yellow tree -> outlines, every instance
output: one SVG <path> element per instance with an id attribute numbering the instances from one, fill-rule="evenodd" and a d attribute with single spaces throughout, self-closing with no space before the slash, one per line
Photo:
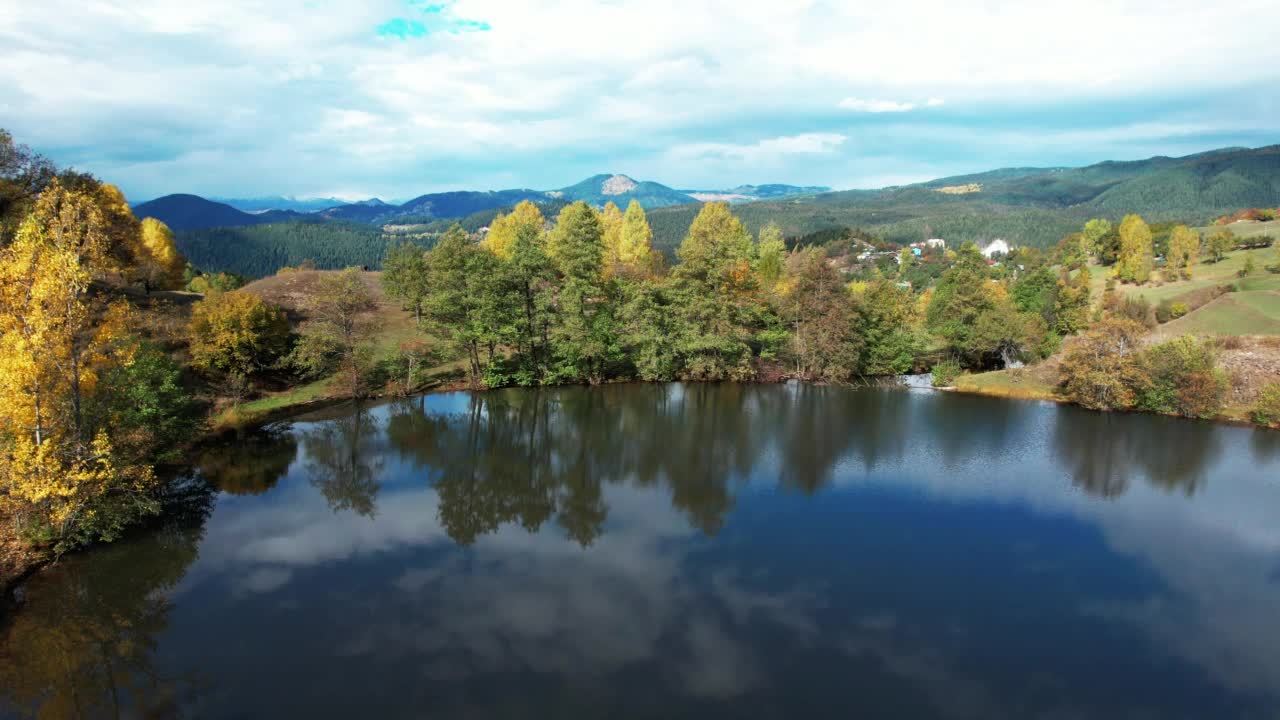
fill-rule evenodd
<path id="1" fill-rule="evenodd" d="M 605 276 L 610 277 L 618 273 L 621 269 L 622 233 L 624 222 L 623 214 L 616 204 L 610 201 L 604 207 L 600 214 L 600 220 L 602 235 L 605 251 L 604 260 Z"/>
<path id="2" fill-rule="evenodd" d="M 149 293 L 151 289 L 173 289 L 179 287 L 182 283 L 186 260 L 177 250 L 173 234 L 166 224 L 153 218 L 147 218 L 142 221 L 139 233 L 138 249 L 135 259 L 135 271 L 143 283 L 145 290 Z"/>
<path id="3" fill-rule="evenodd" d="M 1184 279 L 1192 279 L 1194 265 L 1199 257 L 1201 240 L 1199 233 L 1182 224 L 1172 230 L 1166 262 L 1167 271 L 1170 281 L 1180 276 Z"/>
<path id="4" fill-rule="evenodd" d="M 652 245 L 653 233 L 644 210 L 638 201 L 632 199 L 622 219 L 622 224 L 618 255 L 619 264 L 628 272 L 638 275 L 647 275 L 653 273 L 657 264 L 658 257 Z"/>
<path id="5" fill-rule="evenodd" d="M 1153 241 L 1150 229 L 1139 215 L 1131 214 L 1124 218 L 1119 228 L 1120 240 L 1120 250 L 1116 265 L 1116 275 L 1123 282 L 1142 284 L 1149 280 L 1154 262 Z"/>
<path id="6" fill-rule="evenodd" d="M 516 205 L 508 215 L 499 214 L 490 225 L 488 233 L 481 245 L 504 260 L 510 258 L 517 238 L 521 229 L 527 227 L 535 228 L 540 235 L 545 227 L 545 219 L 537 205 L 527 200 Z"/>
<path id="7" fill-rule="evenodd" d="M 782 279 L 786 261 L 786 248 L 781 228 L 775 222 L 769 222 L 760 229 L 757 245 L 757 271 L 760 276 L 762 286 L 767 289 L 773 289 Z"/>
<path id="8" fill-rule="evenodd" d="M 137 513 L 155 510 L 148 492 L 155 479 L 149 466 L 126 466 L 118 462 L 107 433 L 86 422 L 86 403 L 93 398 L 100 375 L 115 364 L 128 361 L 130 347 L 117 347 L 127 315 L 123 305 L 112 307 L 95 322 L 86 298 L 94 273 L 105 265 L 109 243 L 104 216 L 91 192 L 71 190 L 56 182 L 47 188 L 19 229 L 15 241 L 0 254 L 0 395 L 5 401 L 0 406 L 0 500 L 19 523 L 41 528 L 63 541 L 76 542 L 89 534 L 110 539 Z"/>

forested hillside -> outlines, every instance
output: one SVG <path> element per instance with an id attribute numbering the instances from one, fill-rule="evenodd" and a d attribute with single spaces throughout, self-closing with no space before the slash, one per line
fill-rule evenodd
<path id="1" fill-rule="evenodd" d="M 734 209 L 752 230 L 771 220 L 779 223 L 790 238 L 833 227 L 863 228 L 892 242 L 907 243 L 938 235 L 955 242 L 1003 239 L 1044 249 L 1058 242 L 1065 233 L 1090 217 L 1104 216 L 1116 221 L 1127 212 L 1139 212 L 1154 221 L 1183 221 L 1201 225 L 1222 214 L 1250 207 L 1280 206 L 1280 145 L 1254 149 L 1223 149 L 1180 158 L 1160 157 L 1130 162 L 1105 162 L 1082 168 L 1011 168 L 970 175 L 944 178 L 917 185 L 871 190 L 844 191 L 788 200 L 743 204 Z M 696 206 L 655 209 L 651 215 L 656 245 L 667 250 L 676 246 L 697 213 Z"/>
<path id="2" fill-rule="evenodd" d="M 175 234 L 178 248 L 195 266 L 207 272 L 229 272 L 250 277 L 261 277 L 273 274 L 282 267 L 298 265 L 307 260 L 312 260 L 319 269 L 332 269 L 353 266 L 379 267 L 387 244 L 380 229 L 371 226 L 344 222 L 292 222 L 275 224 L 187 231 Z"/>

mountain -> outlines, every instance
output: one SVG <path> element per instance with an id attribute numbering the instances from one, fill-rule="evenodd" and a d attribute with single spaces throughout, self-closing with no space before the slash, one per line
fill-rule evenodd
<path id="1" fill-rule="evenodd" d="M 833 189 L 825 186 L 797 186 L 782 184 L 766 184 L 757 186 L 753 185 L 742 185 L 726 190 L 688 190 L 680 191 L 700 202 L 708 202 L 721 201 L 733 203 L 750 202 L 760 200 L 807 195 L 811 195 L 829 192 Z"/>
<path id="2" fill-rule="evenodd" d="M 301 213 L 284 210 L 276 210 L 253 214 L 244 212 L 226 204 L 212 201 L 195 195 L 183 194 L 172 194 L 133 206 L 133 213 L 140 218 L 152 217 L 162 221 L 174 230 L 188 230 L 215 227 L 233 227 L 286 221 L 303 217 Z"/>
<path id="3" fill-rule="evenodd" d="M 577 184 L 546 193 L 550 196 L 571 201 L 583 201 L 594 206 L 602 206 L 611 201 L 623 209 L 634 199 L 647 209 L 683 204 L 696 203 L 696 199 L 687 194 L 655 182 L 637 181 L 625 175 L 617 174 L 601 174 L 589 178 Z"/>
<path id="4" fill-rule="evenodd" d="M 313 213 L 351 203 L 349 201 L 332 198 L 317 198 L 303 199 L 281 196 L 269 196 L 257 198 L 223 198 L 213 197 L 209 199 L 248 213 L 259 213 L 272 210 L 285 210 L 303 213 Z M 374 198 L 373 202 L 383 202 Z"/>
<path id="5" fill-rule="evenodd" d="M 939 236 L 953 243 L 1001 238 L 1020 244 L 1049 247 L 1093 217 L 1106 217 L 1118 222 L 1126 213 L 1141 213 L 1149 222 L 1175 221 L 1203 225 L 1216 217 L 1246 207 L 1280 207 L 1280 145 L 1257 148 L 1226 148 L 1178 158 L 1160 156 L 1136 161 L 1107 161 L 1084 167 L 1007 168 L 876 190 L 855 190 L 737 204 L 735 211 L 753 232 L 769 220 L 780 223 L 788 237 L 799 238 L 815 233 L 843 228 L 859 228 L 899 243 Z M 678 244 L 697 211 L 696 207 L 659 208 L 649 214 L 657 243 L 668 250 Z"/>

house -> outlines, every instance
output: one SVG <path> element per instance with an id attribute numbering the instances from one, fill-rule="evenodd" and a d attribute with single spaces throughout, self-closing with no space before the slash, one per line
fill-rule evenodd
<path id="1" fill-rule="evenodd" d="M 1008 243 L 1002 239 L 996 239 L 981 248 L 980 252 L 984 257 L 991 258 L 997 255 L 1008 255 L 1011 249 Z"/>
<path id="2" fill-rule="evenodd" d="M 946 248 L 946 240 L 939 238 L 932 238 L 925 241 L 925 245 L 927 248 L 945 250 Z"/>

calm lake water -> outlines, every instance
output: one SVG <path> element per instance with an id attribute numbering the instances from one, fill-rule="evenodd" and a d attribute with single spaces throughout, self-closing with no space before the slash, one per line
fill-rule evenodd
<path id="1" fill-rule="evenodd" d="M 198 465 L 217 493 L 193 483 L 172 499 L 175 514 L 165 528 L 66 560 L 26 584 L 25 601 L 0 627 L 0 714 L 17 716 L 451 718 L 1280 718 L 1280 434 L 1155 417 L 1096 414 L 1068 407 L 924 392 L 796 386 L 633 385 L 598 388 L 440 395 L 303 417 L 204 454 Z"/>

